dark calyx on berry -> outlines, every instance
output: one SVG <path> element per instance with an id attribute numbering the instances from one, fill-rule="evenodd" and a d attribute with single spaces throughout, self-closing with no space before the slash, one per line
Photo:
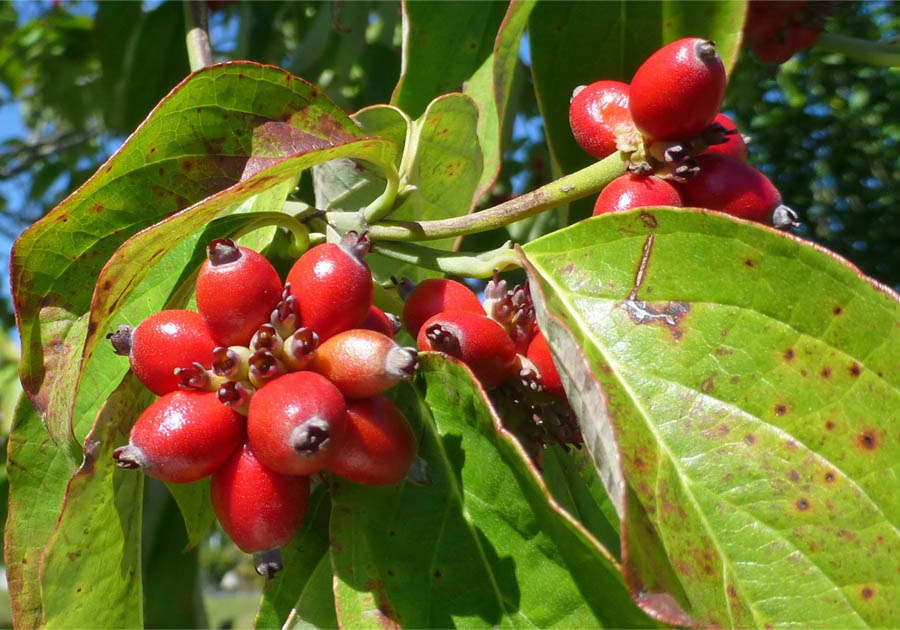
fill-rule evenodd
<path id="1" fill-rule="evenodd" d="M 215 239 L 207 246 L 207 256 L 211 265 L 216 266 L 230 263 L 238 260 L 241 256 L 241 252 L 237 245 L 230 239 L 225 238 L 223 239 Z"/>
<path id="2" fill-rule="evenodd" d="M 295 451 L 300 454 L 306 456 L 311 456 L 328 447 L 331 437 L 331 433 L 330 424 L 325 420 L 318 418 L 313 418 L 300 425 L 295 429 L 292 441 L 292 445 Z"/>

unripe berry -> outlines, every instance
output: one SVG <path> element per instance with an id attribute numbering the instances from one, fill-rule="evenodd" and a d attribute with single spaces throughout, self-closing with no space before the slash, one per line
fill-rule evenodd
<path id="1" fill-rule="evenodd" d="M 155 394 L 160 395 L 177 390 L 181 380 L 174 370 L 198 363 L 209 369 L 213 360 L 213 351 L 218 345 L 200 315 L 193 311 L 173 309 L 161 311 L 149 316 L 134 329 L 127 326 L 120 326 L 118 332 L 108 335 L 117 354 L 128 355 L 132 370 L 137 378 Z"/>
<path id="2" fill-rule="evenodd" d="M 576 89 L 571 99 L 569 111 L 569 122 L 576 142 L 588 153 L 598 159 L 602 159 L 616 152 L 617 129 L 633 127 L 629 106 L 629 85 L 618 81 L 602 80 Z"/>
<path id="3" fill-rule="evenodd" d="M 270 578 L 282 568 L 278 549 L 288 544 L 296 533 L 305 517 L 309 500 L 309 477 L 282 475 L 264 466 L 255 455 L 249 443 L 244 443 L 212 477 L 210 492 L 213 508 L 224 530 L 242 551 L 253 554 L 257 572 Z"/>
<path id="4" fill-rule="evenodd" d="M 723 63 L 715 49 L 713 42 L 697 38 L 686 38 L 668 44 L 651 55 L 639 68 L 632 79 L 629 100 L 630 111 L 636 126 L 643 135 L 652 142 L 667 140 L 687 140 L 701 133 L 712 121 L 721 106 L 726 86 L 726 75 Z"/>
<path id="5" fill-rule="evenodd" d="M 713 124 L 719 124 L 724 131 L 725 142 L 709 146 L 703 153 L 715 153 L 729 155 L 744 160 L 747 158 L 747 146 L 745 140 L 732 119 L 722 113 L 718 113 L 714 119 Z"/>
<path id="6" fill-rule="evenodd" d="M 500 324 L 484 315 L 463 311 L 448 311 L 434 316 L 425 322 L 419 332 L 417 340 L 420 350 L 432 350 L 444 352 L 460 360 L 468 366 L 485 388 L 492 388 L 505 381 L 515 368 L 517 354 L 513 342 Z"/>
<path id="7" fill-rule="evenodd" d="M 602 190 L 594 205 L 593 216 L 618 211 L 623 211 L 633 208 L 653 206 L 670 206 L 681 207 L 683 204 L 681 195 L 675 186 L 664 180 L 653 176 L 639 176 L 631 174 L 625 174 L 615 179 Z"/>
<path id="8" fill-rule="evenodd" d="M 207 248 L 208 258 L 201 267 L 196 284 L 197 308 L 213 335 L 222 346 L 246 346 L 259 327 L 269 321 L 272 312 L 281 299 L 282 283 L 277 272 L 268 260 L 255 251 L 237 245 L 229 239 L 215 239 Z"/>
<path id="9" fill-rule="evenodd" d="M 291 293 L 297 299 L 302 325 L 317 333 L 319 340 L 323 341 L 339 332 L 357 327 L 365 318 L 372 303 L 374 291 L 371 272 L 363 257 L 369 246 L 368 241 L 354 232 L 348 232 L 339 245 L 334 243 L 324 243 L 311 248 L 296 261 L 288 275 Z"/>
<path id="10" fill-rule="evenodd" d="M 452 280 L 441 278 L 434 278 L 425 280 L 418 284 L 406 298 L 403 309 L 402 318 L 408 332 L 413 336 L 417 336 L 424 322 L 435 315 L 449 310 L 464 311 L 485 315 L 485 311 L 480 301 L 473 291 L 463 284 Z"/>
<path id="11" fill-rule="evenodd" d="M 329 466 L 330 470 L 339 476 L 352 482 L 369 485 L 388 485 L 400 482 L 405 478 L 416 454 L 416 440 L 411 428 L 399 409 L 383 396 L 377 396 L 372 398 L 349 401 L 347 405 L 348 418 L 346 431 L 341 441 L 339 450 Z"/>
<path id="12" fill-rule="evenodd" d="M 247 423 L 248 438 L 258 458 L 267 466 L 277 472 L 289 475 L 309 475 L 326 468 L 334 452 L 334 448 L 344 430 L 346 419 L 346 405 L 340 391 L 324 377 L 314 372 L 303 371 L 284 374 L 267 383 L 254 394 L 250 402 Z"/>
<path id="13" fill-rule="evenodd" d="M 686 206 L 717 210 L 741 218 L 771 225 L 774 210 L 781 208 L 781 195 L 769 179 L 761 172 L 747 163 L 732 156 L 717 154 L 702 154 L 696 158 L 700 168 L 699 173 L 681 185 L 681 189 Z"/>
<path id="14" fill-rule="evenodd" d="M 533 363 L 540 373 L 540 381 L 543 389 L 552 395 L 565 400 L 566 394 L 546 340 L 542 332 L 538 331 L 529 345 L 527 352 L 527 358 Z"/>
<path id="15" fill-rule="evenodd" d="M 198 480 L 212 474 L 243 442 L 245 434 L 245 420 L 241 415 L 219 402 L 215 392 L 175 390 L 154 401 L 139 417 L 131 431 L 128 445 L 116 449 L 113 454 L 119 467 L 129 469 L 140 468 L 149 476 L 171 483 L 186 483 Z"/>
<path id="16" fill-rule="evenodd" d="M 363 329 L 354 329 L 339 333 L 326 341 L 318 348 L 309 368 L 326 377 L 348 398 L 367 398 L 383 392 L 402 380 L 412 378 L 417 362 L 417 351 L 413 348 L 400 347 L 393 339 L 375 331 Z"/>

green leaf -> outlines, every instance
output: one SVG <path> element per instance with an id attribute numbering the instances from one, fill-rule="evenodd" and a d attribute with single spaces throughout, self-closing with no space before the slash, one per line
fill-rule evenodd
<path id="1" fill-rule="evenodd" d="M 96 174 L 51 213 L 26 231 L 15 243 L 11 268 L 13 291 L 23 342 L 22 380 L 36 408 L 47 415 L 47 425 L 56 442 L 70 449 L 77 442 L 69 422 L 73 378 L 87 334 L 95 334 L 85 316 L 92 298 L 92 289 L 105 262 L 129 236 L 225 188 L 231 188 L 173 223 L 192 230 L 218 210 L 284 181 L 290 167 L 301 168 L 357 140 L 370 149 L 378 141 L 360 141 L 361 133 L 343 113 L 311 85 L 275 68 L 246 63 L 234 63 L 207 68 L 192 75 L 162 101 L 120 150 Z M 291 163 L 283 162 L 286 156 L 323 149 L 319 158 L 307 157 Z M 128 275 L 116 278 L 115 293 L 134 282 Z M 158 247 L 143 260 L 145 268 L 166 250 Z M 388 161 L 394 159 L 388 142 L 381 143 Z M 98 286 L 99 300 L 108 289 Z M 365 155 L 377 150 L 362 149 Z"/>
<path id="2" fill-rule="evenodd" d="M 364 487 L 335 479 L 332 489 L 333 512 L 331 522 L 332 560 L 337 578 L 336 594 L 341 625 L 366 628 L 396 623 L 404 627 L 482 627 L 489 625 L 553 627 L 645 627 L 652 623 L 632 604 L 615 564 L 579 525 L 555 505 L 517 441 L 501 427 L 467 368 L 439 354 L 424 353 L 415 383 L 418 397 L 404 387 L 398 403 L 418 434 L 419 454 L 429 465 L 432 481 L 424 487 L 407 483 L 381 488 Z"/>
<path id="3" fill-rule="evenodd" d="M 900 538 L 900 497 L 895 490 L 900 447 L 896 437 L 900 382 L 895 360 L 900 352 L 900 305 L 896 294 L 864 277 L 843 260 L 798 238 L 711 212 L 648 209 L 591 219 L 526 245 L 541 326 L 548 336 L 559 366 L 577 366 L 562 372 L 595 460 L 618 459 L 643 516 L 630 508 L 614 461 L 598 469 L 630 532 L 647 531 L 639 525 L 645 517 L 666 553 L 696 624 L 734 627 L 790 624 L 821 627 L 895 626 L 900 620 L 894 603 L 900 598 L 900 572 L 892 571 Z"/>
<path id="4" fill-rule="evenodd" d="M 718 50 L 729 71 L 736 59 L 746 3 L 740 1 L 730 2 L 665 0 L 661 2 L 632 2 L 621 0 L 604 2 L 541 2 L 532 13 L 528 24 L 534 84 L 552 157 L 558 172 L 569 173 L 588 165 L 594 159 L 577 146 L 568 123 L 569 100 L 574 88 L 600 80 L 617 80 L 629 83 L 634 73 L 644 60 L 664 44 L 685 37 L 704 37 L 716 41 Z M 589 216 L 593 200 L 584 200 L 573 205 L 573 214 L 577 217 Z"/>
<path id="5" fill-rule="evenodd" d="M 65 494 L 66 482 L 74 471 L 65 455 L 58 450 L 43 427 L 39 416 L 27 399 L 22 396 L 16 409 L 12 430 L 7 445 L 7 471 L 9 482 L 8 516 L 5 532 L 5 559 L 9 592 L 15 628 L 39 628 L 45 621 L 41 599 L 39 575 L 41 555 L 57 523 Z"/>
<path id="6" fill-rule="evenodd" d="M 41 559 L 41 593 L 47 627 L 143 627 L 141 575 L 141 499 L 143 474 L 116 468 L 112 453 L 116 445 L 126 442 L 132 419 L 138 415 L 154 396 L 130 375 L 104 404 L 91 432 L 85 439 L 84 461 L 69 482 L 61 516 Z"/>
<path id="7" fill-rule="evenodd" d="M 331 508 L 330 497 L 324 485 L 320 485 L 311 493 L 309 509 L 300 530 L 289 545 L 282 549 L 283 569 L 271 580 L 266 582 L 259 608 L 254 624 L 255 628 L 273 628 L 300 627 L 331 628 L 338 627 L 334 604 L 331 564 L 328 550 L 329 544 L 328 525 Z"/>
<path id="8" fill-rule="evenodd" d="M 444 94 L 463 91 L 464 84 L 486 62 L 490 63 L 497 33 L 507 9 L 507 3 L 485 1 L 465 2 L 452 0 L 438 3 L 403 2 L 404 31 L 403 52 L 404 70 L 396 87 L 391 102 L 414 118 L 420 117 L 432 101 Z"/>

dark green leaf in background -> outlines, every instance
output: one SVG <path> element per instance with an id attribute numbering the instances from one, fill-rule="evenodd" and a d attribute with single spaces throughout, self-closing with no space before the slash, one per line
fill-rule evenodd
<path id="1" fill-rule="evenodd" d="M 746 626 L 793 624 L 833 627 L 896 626 L 900 579 L 895 553 L 900 545 L 900 496 L 896 491 L 900 412 L 900 306 L 897 295 L 865 278 L 844 261 L 799 239 L 714 213 L 653 209 L 597 217 L 524 246 L 547 310 L 539 318 L 548 331 L 560 364 L 578 360 L 559 333 L 562 327 L 579 343 L 605 398 L 590 411 L 578 411 L 583 425 L 613 424 L 615 435 L 610 447 L 620 452 L 625 477 L 665 549 L 689 603 L 688 611 L 701 625 Z M 576 400 L 591 390 L 587 379 L 566 382 Z M 626 513 L 626 532 L 636 525 Z"/>

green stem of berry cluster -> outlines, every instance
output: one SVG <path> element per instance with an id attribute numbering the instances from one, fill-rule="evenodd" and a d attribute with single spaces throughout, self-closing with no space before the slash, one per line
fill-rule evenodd
<path id="1" fill-rule="evenodd" d="M 448 274 L 476 278 L 490 278 L 495 270 L 502 271 L 521 266 L 519 256 L 512 248 L 512 242 L 505 243 L 502 247 L 479 254 L 464 252 L 443 251 L 411 243 L 384 241 L 372 243 L 372 251 L 392 259 Z"/>
<path id="2" fill-rule="evenodd" d="M 893 41 L 873 41 L 826 32 L 821 34 L 816 47 L 835 52 L 874 65 L 898 67 L 900 63 L 900 45 Z"/>
<path id="3" fill-rule="evenodd" d="M 297 258 L 310 248 L 310 235 L 307 226 L 297 218 L 284 212 L 259 212 L 253 214 L 253 220 L 244 225 L 233 237 L 238 238 L 263 227 L 276 226 L 285 228 L 292 234 L 292 241 L 288 251 L 289 256 Z"/>
<path id="4" fill-rule="evenodd" d="M 186 34 L 186 43 L 190 67 L 192 73 L 213 63 L 207 23 L 207 8 L 204 0 L 184 0 L 184 9 L 187 33 Z"/>
<path id="5" fill-rule="evenodd" d="M 372 242 L 385 241 L 426 241 L 477 233 L 502 227 L 599 192 L 611 181 L 625 172 L 627 157 L 621 153 L 616 153 L 601 161 L 532 191 L 488 209 L 455 218 L 429 221 L 383 221 L 370 225 L 363 224 L 358 213 L 330 212 L 326 214 L 327 221 L 342 233 L 350 230 L 365 231 Z"/>

